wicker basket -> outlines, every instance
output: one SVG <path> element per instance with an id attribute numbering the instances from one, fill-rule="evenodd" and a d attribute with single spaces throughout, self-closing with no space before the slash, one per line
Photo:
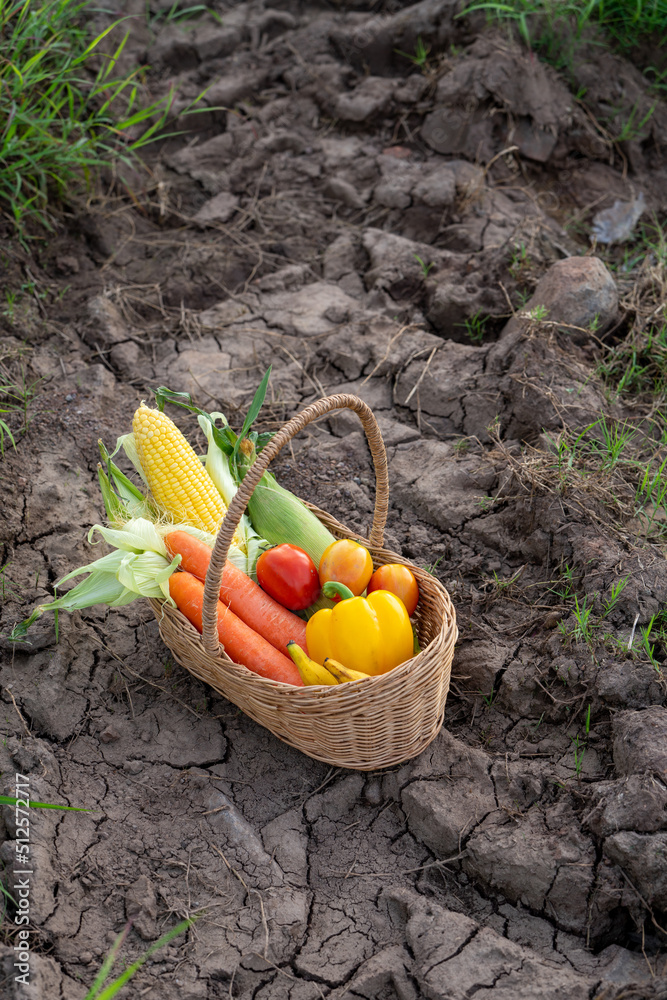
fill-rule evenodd
<path id="1" fill-rule="evenodd" d="M 151 600 L 163 640 L 183 667 L 209 685 L 282 740 L 311 757 L 339 767 L 362 770 L 373 770 L 398 764 L 421 753 L 436 736 L 442 724 L 457 631 L 455 613 L 446 589 L 432 576 L 381 545 L 388 507 L 388 480 L 386 454 L 377 422 L 368 406 L 354 395 L 338 394 L 313 403 L 288 422 L 270 441 L 245 477 L 225 516 L 213 551 L 205 585 L 202 635 L 176 610 L 165 603 Z M 329 687 L 297 687 L 263 678 L 226 658 L 219 644 L 216 618 L 219 589 L 230 542 L 253 491 L 270 462 L 297 432 L 327 412 L 345 407 L 355 411 L 362 421 L 374 462 L 377 486 L 371 537 L 366 540 L 314 506 L 308 505 L 335 537 L 353 537 L 368 546 L 375 566 L 388 563 L 408 564 L 418 580 L 420 597 L 415 620 L 422 651 L 409 661 L 380 676 Z"/>

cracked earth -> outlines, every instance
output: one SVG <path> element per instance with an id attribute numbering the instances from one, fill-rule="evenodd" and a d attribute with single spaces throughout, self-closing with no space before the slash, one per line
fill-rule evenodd
<path id="1" fill-rule="evenodd" d="M 86 532 L 103 515 L 96 477 L 99 437 L 112 446 L 152 387 L 164 384 L 239 422 L 268 363 L 274 365 L 262 425 L 271 430 L 316 397 L 344 390 L 362 396 L 377 415 L 389 456 L 391 499 L 386 545 L 437 574 L 452 594 L 461 628 L 443 730 L 422 756 L 388 772 L 356 773 L 329 768 L 288 748 L 174 663 L 147 605 L 99 609 L 39 621 L 22 647 L 1 639 L 2 792 L 11 794 L 16 770 L 30 777 L 32 798 L 89 807 L 84 814 L 33 814 L 34 1000 L 81 1000 L 118 932 L 133 919 L 123 954 L 130 961 L 185 915 L 199 917 L 188 934 L 151 957 L 125 994 L 162 1000 L 344 1000 L 523 1000 L 656 1000 L 667 996 L 667 720 L 663 664 L 562 640 L 572 605 L 556 594 L 565 572 L 596 607 L 616 580 L 629 577 L 609 623 L 622 642 L 667 604 L 667 568 L 659 545 L 636 545 L 606 524 L 596 501 L 531 489 L 517 470 L 526 444 L 542 455 L 548 433 L 630 413 L 597 375 L 601 336 L 624 335 L 623 286 L 567 222 L 643 190 L 655 216 L 665 212 L 667 111 L 658 101 L 644 137 L 615 146 L 596 126 L 613 75 L 628 114 L 653 102 L 637 69 L 610 53 L 592 50 L 575 70 L 594 114 L 586 114 L 562 77 L 475 17 L 457 19 L 453 0 L 379 6 L 241 2 L 177 23 L 161 17 L 172 5 L 122 3 L 129 16 L 128 66 L 146 63 L 154 95 L 177 84 L 177 113 L 207 87 L 202 115 L 184 118 L 147 167 L 103 176 L 103 194 L 77 206 L 31 257 L 6 232 L 5 286 L 19 286 L 30 268 L 44 299 L 27 294 L 3 321 L 2 362 L 36 383 L 28 429 L 2 457 L 2 636 L 50 593 L 55 580 L 95 557 Z M 343 411 L 307 429 L 274 467 L 279 481 L 363 534 L 368 531 L 375 497 L 369 455 L 356 417 Z M 29 995 L 12 981 L 12 929 L 4 928 L 0 993 L 11 1000 Z M 423 74 L 405 57 L 419 36 L 439 59 Z M 2 861 L 14 860 L 14 813 L 5 807 L 0 828 Z M 546 306 L 552 326 L 540 327 L 513 314 L 536 305 Z M 585 333 L 595 319 L 598 341 Z"/>

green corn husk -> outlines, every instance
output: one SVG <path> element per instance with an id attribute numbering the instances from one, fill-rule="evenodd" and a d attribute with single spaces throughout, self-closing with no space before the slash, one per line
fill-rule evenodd
<path id="1" fill-rule="evenodd" d="M 310 556 L 317 567 L 326 548 L 337 539 L 304 504 L 293 494 L 278 484 L 274 477 L 269 473 L 265 473 L 250 499 L 248 506 L 251 521 L 256 531 L 274 545 L 285 543 L 291 543 L 305 550 Z"/>
<path id="2" fill-rule="evenodd" d="M 168 580 L 181 561 L 181 557 L 177 556 L 171 561 L 154 551 L 137 552 L 118 549 L 92 563 L 74 570 L 60 580 L 58 586 L 85 572 L 89 575 L 66 594 L 35 608 L 30 617 L 15 627 L 10 637 L 15 642 L 24 636 L 33 622 L 45 612 L 62 610 L 70 612 L 101 604 L 111 607 L 119 607 L 129 603 L 141 596 L 173 602 L 169 595 Z"/>
<path id="3" fill-rule="evenodd" d="M 228 426 L 223 413 L 213 412 L 207 416 L 198 415 L 198 423 L 208 439 L 208 447 L 205 462 L 205 468 L 228 508 L 238 489 L 230 468 L 229 458 L 216 443 L 214 430 L 216 421 L 222 421 L 223 426 Z M 256 582 L 256 563 L 259 556 L 268 546 L 268 541 L 255 530 L 248 516 L 244 514 L 240 520 L 238 528 L 247 560 L 243 566 L 238 565 Z M 235 562 L 231 553 L 228 557 Z"/>
<path id="4" fill-rule="evenodd" d="M 157 513 L 153 505 L 122 472 L 114 462 L 103 442 L 99 439 L 98 444 L 103 464 L 98 464 L 98 477 L 103 500 L 110 523 L 121 524 L 132 518 L 147 518 L 151 520 L 155 519 Z"/>
<path id="5" fill-rule="evenodd" d="M 88 542 L 95 544 L 94 536 L 97 532 L 114 550 L 102 557 L 65 575 L 56 585 L 56 589 L 73 578 L 85 574 L 89 575 L 67 593 L 35 608 L 29 618 L 16 625 L 10 637 L 14 641 L 19 641 L 27 632 L 30 626 L 46 611 L 69 611 L 80 610 L 99 604 L 115 607 L 123 606 L 143 596 L 174 603 L 169 594 L 168 580 L 180 563 L 181 557 L 177 556 L 170 561 L 166 547 L 155 524 L 146 518 L 138 517 L 127 520 L 117 527 L 94 525 L 88 533 Z"/>
<path id="6" fill-rule="evenodd" d="M 337 539 L 302 502 L 292 493 L 278 484 L 272 474 L 266 472 L 258 484 L 248 504 L 248 509 L 252 523 L 260 534 L 273 544 L 291 543 L 303 549 L 308 553 L 318 569 L 324 550 Z M 305 612 L 305 617 L 309 618 L 319 610 L 334 607 L 333 601 L 321 595 Z"/>

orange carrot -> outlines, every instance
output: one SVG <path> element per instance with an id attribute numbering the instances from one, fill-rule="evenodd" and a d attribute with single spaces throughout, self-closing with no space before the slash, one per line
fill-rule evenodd
<path id="1" fill-rule="evenodd" d="M 245 573 L 228 560 L 224 570 L 220 592 L 220 600 L 248 625 L 282 652 L 286 652 L 288 642 L 294 641 L 307 653 L 306 623 L 267 594 Z M 171 557 L 181 555 L 181 568 L 201 580 L 205 579 L 212 551 L 205 543 L 184 531 L 175 531 L 168 534 L 164 540 Z"/>
<path id="2" fill-rule="evenodd" d="M 303 684 L 299 672 L 291 659 L 278 651 L 223 604 L 218 601 L 218 634 L 227 656 L 235 662 L 264 677 L 298 686 Z M 190 573 L 178 571 L 169 578 L 170 594 L 178 608 L 201 634 L 202 629 L 204 584 Z"/>

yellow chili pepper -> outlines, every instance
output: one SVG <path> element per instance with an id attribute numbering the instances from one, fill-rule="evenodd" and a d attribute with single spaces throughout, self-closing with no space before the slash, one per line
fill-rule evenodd
<path id="1" fill-rule="evenodd" d="M 343 599 L 332 609 L 322 609 L 310 618 L 307 624 L 306 636 L 309 654 L 316 662 L 323 664 L 326 657 L 331 657 L 350 669 L 373 675 L 383 674 L 412 657 L 414 648 L 412 628 L 407 611 L 401 600 L 388 591 L 377 590 L 366 598 L 353 596 L 350 590 L 342 584 L 331 581 L 324 585 L 322 592 L 327 597 L 339 596 Z"/>

